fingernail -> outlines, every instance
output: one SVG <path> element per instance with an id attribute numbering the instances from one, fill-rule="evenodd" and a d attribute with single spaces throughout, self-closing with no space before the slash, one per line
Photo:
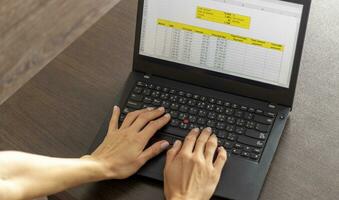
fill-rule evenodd
<path id="1" fill-rule="evenodd" d="M 115 105 L 113 108 L 113 111 L 117 111 L 118 110 L 118 106 Z"/>
<path id="2" fill-rule="evenodd" d="M 153 107 L 148 107 L 147 110 L 150 111 L 154 109 Z"/>
<path id="3" fill-rule="evenodd" d="M 169 145 L 170 144 L 166 141 L 161 144 L 161 149 L 167 149 Z"/>
<path id="4" fill-rule="evenodd" d="M 201 130 L 199 128 L 195 128 L 191 130 L 194 132 L 199 132 Z"/>
<path id="5" fill-rule="evenodd" d="M 173 146 L 175 147 L 179 145 L 180 144 L 180 140 L 176 140 Z"/>
<path id="6" fill-rule="evenodd" d="M 164 111 L 166 109 L 163 107 L 159 107 L 158 110 L 160 111 Z"/>
<path id="7" fill-rule="evenodd" d="M 221 145 L 219 148 L 218 146 L 218 151 L 220 151 L 224 149 Z"/>
<path id="8" fill-rule="evenodd" d="M 206 130 L 207 131 L 211 133 L 212 131 L 213 130 L 209 127 L 207 127 Z"/>
<path id="9" fill-rule="evenodd" d="M 164 115 L 165 117 L 170 118 L 171 118 L 171 115 L 168 113 Z"/>

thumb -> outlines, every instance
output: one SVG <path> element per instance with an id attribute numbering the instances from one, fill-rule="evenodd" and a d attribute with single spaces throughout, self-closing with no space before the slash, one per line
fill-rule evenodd
<path id="1" fill-rule="evenodd" d="M 160 154 L 160 153 L 168 148 L 169 144 L 167 141 L 163 140 L 158 142 L 157 142 L 152 145 L 148 148 L 142 152 L 138 159 L 140 160 L 140 162 L 142 165 L 152 158 Z"/>

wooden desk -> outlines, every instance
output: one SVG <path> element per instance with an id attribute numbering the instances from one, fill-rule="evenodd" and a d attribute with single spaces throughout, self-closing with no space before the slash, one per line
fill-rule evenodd
<path id="1" fill-rule="evenodd" d="M 36 76 L 0 107 L 0 150 L 13 149 L 54 156 L 67 157 L 78 157 L 85 153 L 96 134 L 106 114 L 112 108 L 112 101 L 116 96 L 131 69 L 136 11 L 136 0 L 123 0 L 123 2 L 113 9 L 68 48 L 63 52 Z M 339 90 L 339 72 L 338 48 L 339 19 L 337 13 L 339 6 L 336 0 L 329 0 L 325 1 L 314 0 L 312 8 L 300 75 L 295 102 L 295 107 L 276 154 L 261 195 L 262 200 L 318 199 L 333 200 L 338 199 L 339 193 L 339 110 L 338 106 Z M 52 199 L 67 200 L 162 199 L 162 183 L 142 179 L 138 176 L 127 180 L 107 182 L 87 185 L 53 196 Z"/>

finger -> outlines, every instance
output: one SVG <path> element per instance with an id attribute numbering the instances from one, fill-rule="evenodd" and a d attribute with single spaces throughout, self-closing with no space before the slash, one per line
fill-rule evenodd
<path id="1" fill-rule="evenodd" d="M 176 140 L 173 146 L 170 150 L 167 151 L 166 162 L 166 164 L 169 163 L 174 160 L 176 156 L 179 152 L 181 148 L 182 144 L 183 143 L 179 140 Z"/>
<path id="2" fill-rule="evenodd" d="M 204 154 L 207 161 L 209 163 L 213 164 L 213 160 L 215 152 L 216 152 L 217 146 L 217 140 L 218 140 L 215 134 L 212 134 L 209 138 L 206 144 L 205 152 Z"/>
<path id="3" fill-rule="evenodd" d="M 195 128 L 191 130 L 191 131 L 186 137 L 182 146 L 181 151 L 181 152 L 186 153 L 192 153 L 193 151 L 194 146 L 200 131 L 198 128 Z"/>
<path id="4" fill-rule="evenodd" d="M 194 154 L 195 153 L 202 155 L 204 154 L 205 147 L 206 143 L 210 136 L 212 132 L 212 130 L 209 126 L 208 128 L 205 128 L 202 132 L 197 140 L 194 150 Z"/>
<path id="5" fill-rule="evenodd" d="M 154 144 L 142 152 L 138 159 L 139 160 L 141 165 L 142 165 L 152 158 L 160 154 L 160 153 L 168 148 L 169 144 L 167 141 L 161 141 L 154 143 Z"/>
<path id="6" fill-rule="evenodd" d="M 113 132 L 111 131 L 116 130 L 118 129 L 118 125 L 120 113 L 120 108 L 118 106 L 114 106 L 112 115 L 109 125 L 108 133 Z"/>
<path id="7" fill-rule="evenodd" d="M 223 147 L 219 147 L 218 150 L 218 154 L 216 159 L 214 163 L 214 166 L 216 170 L 221 173 L 222 170 L 227 160 L 227 155 L 226 151 Z"/>
<path id="8" fill-rule="evenodd" d="M 133 129 L 139 131 L 146 126 L 146 124 L 153 120 L 158 118 L 164 114 L 165 110 L 163 107 L 160 107 L 160 108 L 140 114 L 135 121 L 131 126 Z"/>
<path id="9" fill-rule="evenodd" d="M 136 119 L 139 115 L 145 112 L 152 110 L 154 108 L 145 108 L 145 109 L 133 111 L 133 112 L 128 113 L 126 117 L 121 126 L 121 128 L 124 128 L 122 129 L 129 127 Z"/>
<path id="10" fill-rule="evenodd" d="M 146 126 L 140 133 L 141 137 L 144 137 L 147 141 L 159 130 L 163 127 L 169 122 L 171 118 L 170 114 L 165 114 L 164 116 L 156 120 L 149 122 Z"/>

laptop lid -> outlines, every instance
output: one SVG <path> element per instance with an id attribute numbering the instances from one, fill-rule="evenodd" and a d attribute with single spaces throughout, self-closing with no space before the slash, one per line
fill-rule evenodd
<path id="1" fill-rule="evenodd" d="M 302 0 L 139 0 L 133 70 L 151 74 L 240 95 L 292 107 L 302 51 L 310 6 L 310 1 Z"/>

